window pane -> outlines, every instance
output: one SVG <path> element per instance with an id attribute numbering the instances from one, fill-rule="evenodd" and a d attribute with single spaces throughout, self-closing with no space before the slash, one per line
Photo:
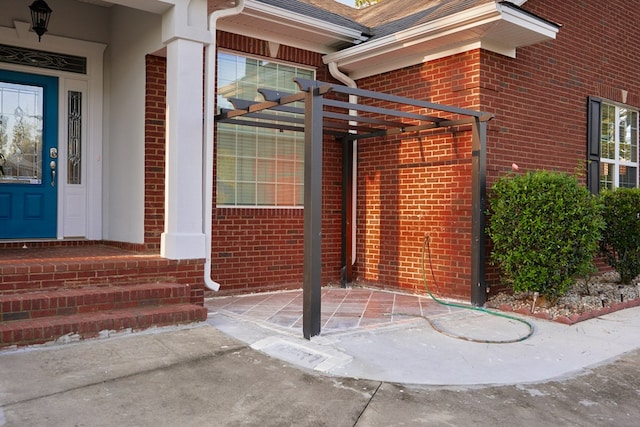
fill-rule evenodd
<path id="1" fill-rule="evenodd" d="M 604 104 L 602 106 L 602 117 L 601 140 L 601 158 L 611 159 L 615 159 L 615 107 Z"/>
<path id="2" fill-rule="evenodd" d="M 631 167 L 622 165 L 620 166 L 619 183 L 619 187 L 629 188 L 633 188 L 637 186 L 637 167 Z"/>
<path id="3" fill-rule="evenodd" d="M 295 185 L 291 184 L 292 185 L 282 184 L 278 186 L 277 201 L 277 205 L 282 206 L 291 206 L 295 205 Z"/>
<path id="4" fill-rule="evenodd" d="M 67 156 L 67 184 L 81 184 L 82 148 L 82 92 L 68 91 L 68 115 Z"/>
<path id="5" fill-rule="evenodd" d="M 276 158 L 276 138 L 273 137 L 273 135 L 261 135 L 257 144 L 258 157 L 269 158 Z"/>
<path id="6" fill-rule="evenodd" d="M 629 127 L 628 134 L 629 132 L 630 156 L 630 162 L 638 162 L 638 113 L 634 111 L 635 112 L 629 112 Z"/>
<path id="7" fill-rule="evenodd" d="M 42 142 L 43 122 L 42 117 L 43 111 L 43 91 L 42 87 L 0 82 L 0 183 L 42 184 L 42 159 L 43 153 Z"/>
<path id="8" fill-rule="evenodd" d="M 614 165 L 609 163 L 601 162 L 600 167 L 600 189 L 613 189 L 614 187 L 613 177 L 614 169 Z"/>
<path id="9" fill-rule="evenodd" d="M 217 192 L 216 196 L 219 204 L 228 205 L 232 205 L 236 204 L 235 191 L 235 182 L 223 181 L 219 179 L 217 182 Z"/>
<path id="10" fill-rule="evenodd" d="M 246 128 L 238 130 L 237 139 L 237 155 L 244 157 L 256 157 L 256 134 L 252 132 L 248 132 L 244 131 L 248 128 L 244 127 Z"/>
<path id="11" fill-rule="evenodd" d="M 267 62 L 263 62 L 259 70 L 259 77 L 258 82 L 259 86 L 263 88 L 274 89 L 278 89 L 278 79 L 277 81 L 278 73 L 278 68 L 276 64 Z"/>
<path id="12" fill-rule="evenodd" d="M 250 181 L 255 182 L 256 178 L 256 158 L 237 158 L 237 181 Z"/>
<path id="13" fill-rule="evenodd" d="M 258 159 L 258 182 L 263 182 L 276 183 L 276 161 L 268 159 Z"/>
<path id="14" fill-rule="evenodd" d="M 235 126 L 230 125 L 226 124 L 220 124 L 218 129 L 218 133 L 217 146 L 218 154 L 229 155 L 235 155 L 236 145 L 236 139 Z"/>
<path id="15" fill-rule="evenodd" d="M 258 197 L 257 204 L 263 206 L 272 206 L 276 205 L 276 184 L 258 184 Z"/>
<path id="16" fill-rule="evenodd" d="M 256 205 L 256 185 L 253 183 L 237 183 L 237 200 L 236 204 L 241 205 Z"/>
<path id="17" fill-rule="evenodd" d="M 223 180 L 232 182 L 236 180 L 236 156 L 220 156 L 219 154 L 217 165 L 217 178 Z"/>
<path id="18" fill-rule="evenodd" d="M 631 128 L 632 128 L 630 121 L 633 118 L 628 116 L 630 112 L 626 109 L 620 109 L 619 128 L 619 139 L 620 143 L 619 152 L 619 159 L 622 161 L 634 161 L 632 155 L 633 151 L 632 134 Z"/>
<path id="19" fill-rule="evenodd" d="M 296 188 L 296 200 L 298 205 L 303 205 L 304 203 L 304 185 L 297 185 Z"/>

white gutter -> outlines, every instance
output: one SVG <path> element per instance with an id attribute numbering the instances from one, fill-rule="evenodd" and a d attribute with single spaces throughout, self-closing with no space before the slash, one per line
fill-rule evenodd
<path id="1" fill-rule="evenodd" d="M 353 161 L 352 174 L 352 221 L 351 219 L 352 235 L 351 264 L 354 265 L 356 260 L 356 237 L 357 199 L 357 168 L 358 164 L 357 159 L 357 140 L 353 140 L 353 153 L 352 157 Z M 350 88 L 357 88 L 356 82 L 347 75 L 340 71 L 336 62 L 328 62 L 329 73 L 336 79 Z M 349 103 L 356 104 L 358 103 L 358 97 L 354 95 L 349 95 Z M 350 110 L 348 115 L 357 116 L 357 111 L 355 110 Z M 350 122 L 350 124 L 357 125 L 357 122 Z"/>
<path id="2" fill-rule="evenodd" d="M 214 281 L 211 277 L 212 239 L 213 189 L 213 158 L 214 124 L 216 85 L 215 77 L 216 73 L 216 29 L 217 19 L 241 13 L 245 5 L 245 0 L 236 0 L 236 5 L 232 8 L 213 11 L 209 16 L 209 31 L 211 35 L 211 43 L 205 48 L 205 98 L 204 113 L 205 117 L 204 148 L 204 165 L 205 169 L 204 178 L 204 218 L 205 252 L 206 256 L 204 270 L 204 279 L 206 287 L 214 291 L 219 291 L 220 284 Z"/>

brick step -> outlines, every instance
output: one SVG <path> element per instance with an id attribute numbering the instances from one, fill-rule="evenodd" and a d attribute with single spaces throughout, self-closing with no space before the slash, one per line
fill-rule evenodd
<path id="1" fill-rule="evenodd" d="M 181 303 L 177 304 L 158 306 L 126 308 L 100 311 L 63 316 L 55 316 L 30 319 L 9 321 L 0 323 L 0 348 L 16 345 L 22 346 L 47 343 L 58 339 L 64 336 L 72 335 L 74 339 L 82 339 L 98 337 L 104 331 L 141 330 L 154 326 L 163 326 L 189 323 L 207 320 L 207 309 L 201 306 Z"/>
<path id="2" fill-rule="evenodd" d="M 16 293 L 93 286 L 129 285 L 134 284 L 157 282 L 184 282 L 187 277 L 199 276 L 198 269 L 201 263 L 197 260 L 167 260 L 154 255 L 131 255 L 119 257 L 91 258 L 63 258 L 0 260 L 0 294 Z"/>
<path id="3" fill-rule="evenodd" d="M 190 288 L 186 285 L 171 283 L 149 283 L 145 284 L 121 286 L 77 288 L 25 293 L 16 293 L 0 295 L 0 321 L 11 321 L 56 316 L 63 316 L 107 310 L 174 304 L 190 303 Z"/>

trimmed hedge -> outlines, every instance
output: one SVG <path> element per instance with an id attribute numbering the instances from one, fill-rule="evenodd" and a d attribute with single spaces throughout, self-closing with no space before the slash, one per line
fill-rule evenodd
<path id="1" fill-rule="evenodd" d="M 604 224 L 599 199 L 591 194 L 576 178 L 567 174 L 547 171 L 536 171 L 523 174 L 509 174 L 499 179 L 492 187 L 490 193 L 489 223 L 487 232 L 493 243 L 491 262 L 501 268 L 504 282 L 511 285 L 515 292 L 538 292 L 552 301 L 562 296 L 577 277 L 594 271 L 593 257 L 597 253 L 599 241 Z"/>
<path id="2" fill-rule="evenodd" d="M 606 257 L 607 261 L 620 275 L 622 283 L 628 283 L 640 273 L 640 189 L 619 188 L 612 191 L 603 191 L 600 196 L 603 207 L 603 215 L 606 225 L 600 245 L 600 253 Z"/>

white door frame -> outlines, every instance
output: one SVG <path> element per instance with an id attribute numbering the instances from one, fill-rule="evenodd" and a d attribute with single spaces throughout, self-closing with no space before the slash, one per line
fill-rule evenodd
<path id="1" fill-rule="evenodd" d="M 100 43 L 90 42 L 51 35 L 47 35 L 39 42 L 36 34 L 30 30 L 30 23 L 14 21 L 14 28 L 0 27 L 0 44 L 49 52 L 84 57 L 88 61 L 86 74 L 75 73 L 1 62 L 0 68 L 27 73 L 55 76 L 59 78 L 59 95 L 58 170 L 58 203 L 57 238 L 76 237 L 97 240 L 102 240 L 102 176 L 103 120 L 103 55 L 106 45 Z M 67 130 L 68 91 L 79 91 L 83 93 L 83 115 L 82 185 L 67 185 Z"/>

